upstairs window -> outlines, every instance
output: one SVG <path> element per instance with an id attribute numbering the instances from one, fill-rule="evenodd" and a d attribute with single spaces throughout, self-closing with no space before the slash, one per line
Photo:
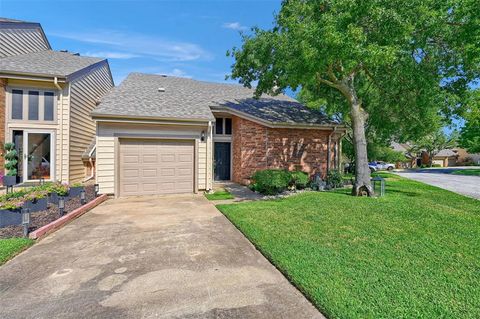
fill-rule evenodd
<path id="1" fill-rule="evenodd" d="M 232 119 L 230 118 L 216 118 L 215 130 L 215 134 L 218 135 L 231 135 L 232 133 Z"/>
<path id="2" fill-rule="evenodd" d="M 35 90 L 12 89 L 11 94 L 10 118 L 13 120 L 32 121 L 55 121 L 55 93 L 51 91 Z"/>

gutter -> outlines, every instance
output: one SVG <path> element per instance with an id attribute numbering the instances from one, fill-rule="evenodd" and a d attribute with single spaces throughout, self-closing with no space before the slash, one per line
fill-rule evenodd
<path id="1" fill-rule="evenodd" d="M 327 174 L 330 170 L 331 162 L 331 140 L 334 133 L 336 132 L 337 128 L 338 127 L 334 126 L 332 132 L 329 134 L 328 139 L 327 157 Z"/>

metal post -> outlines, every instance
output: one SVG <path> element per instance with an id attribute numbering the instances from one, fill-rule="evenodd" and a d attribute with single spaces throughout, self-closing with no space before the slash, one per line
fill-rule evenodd
<path id="1" fill-rule="evenodd" d="M 28 236 L 28 233 L 30 221 L 30 208 L 26 208 L 22 209 L 22 218 L 23 232 L 23 236 L 26 237 Z"/>

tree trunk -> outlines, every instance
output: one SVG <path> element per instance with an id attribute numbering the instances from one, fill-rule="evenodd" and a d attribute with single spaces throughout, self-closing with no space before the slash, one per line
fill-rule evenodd
<path id="1" fill-rule="evenodd" d="M 355 182 L 352 191 L 352 195 L 357 196 L 372 196 L 374 193 L 371 183 L 370 170 L 368 163 L 367 148 L 367 143 L 365 133 L 365 119 L 366 115 L 354 93 L 350 103 L 351 107 L 350 113 L 352 122 L 355 154 L 355 165 L 356 169 Z"/>

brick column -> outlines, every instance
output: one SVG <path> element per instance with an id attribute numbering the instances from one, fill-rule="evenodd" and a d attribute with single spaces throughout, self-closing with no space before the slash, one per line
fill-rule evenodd
<path id="1" fill-rule="evenodd" d="M 0 155 L 1 153 L 0 160 L 0 169 L 3 173 L 4 171 L 4 159 L 3 155 L 4 151 L 3 147 L 5 140 L 5 128 L 6 122 L 5 124 L 6 108 L 6 79 L 4 79 L 0 78 Z"/>

